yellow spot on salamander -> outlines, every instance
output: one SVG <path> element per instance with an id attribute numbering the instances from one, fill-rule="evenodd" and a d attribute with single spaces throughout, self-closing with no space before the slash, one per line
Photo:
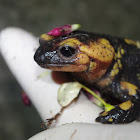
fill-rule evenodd
<path id="1" fill-rule="evenodd" d="M 67 39 L 63 41 L 59 44 L 60 46 L 63 45 L 69 45 L 75 47 L 80 46 L 82 44 L 78 39 L 72 38 L 68 38 L 70 39 Z"/>
<path id="2" fill-rule="evenodd" d="M 116 62 L 113 67 L 113 69 L 117 69 L 118 67 L 118 63 Z"/>
<path id="3" fill-rule="evenodd" d="M 136 46 L 138 46 L 136 47 L 140 49 L 140 41 L 135 41 L 128 39 L 124 39 L 124 40 L 127 44 L 131 44 Z"/>
<path id="4" fill-rule="evenodd" d="M 125 53 L 124 49 L 121 48 L 121 54 L 124 54 Z"/>
<path id="5" fill-rule="evenodd" d="M 94 62 L 90 62 L 89 71 L 91 71 L 96 68 L 96 63 Z"/>
<path id="6" fill-rule="evenodd" d="M 114 120 L 111 118 L 109 118 L 108 121 L 111 122 Z"/>
<path id="7" fill-rule="evenodd" d="M 115 76 L 115 74 L 114 70 L 112 70 L 110 76 L 113 77 Z"/>
<path id="8" fill-rule="evenodd" d="M 121 59 L 120 61 L 120 59 L 116 60 L 118 61 L 119 68 L 122 69 Z"/>
<path id="9" fill-rule="evenodd" d="M 131 108 L 133 104 L 130 100 L 128 101 L 127 101 L 119 105 L 119 107 L 123 110 L 127 110 Z"/>
<path id="10" fill-rule="evenodd" d="M 68 45 L 72 47 L 76 47 L 75 43 L 70 41 L 68 42 L 64 42 L 59 44 L 62 45 Z"/>
<path id="11" fill-rule="evenodd" d="M 121 89 L 126 90 L 128 90 L 128 94 L 131 95 L 133 95 L 137 93 L 136 90 L 137 88 L 138 90 L 138 87 L 130 83 L 126 82 L 123 82 L 122 80 L 121 85 Z"/>
<path id="12" fill-rule="evenodd" d="M 105 112 L 101 113 L 101 116 L 107 116 L 108 114 L 108 112 L 104 111 Z"/>
<path id="13" fill-rule="evenodd" d="M 115 53 L 114 49 L 109 42 L 109 41 L 103 38 L 101 38 L 94 42 L 90 41 L 92 42 L 89 42 L 89 45 L 83 45 L 80 47 L 80 51 L 84 52 L 85 53 L 89 56 L 94 59 L 96 59 L 103 62 L 112 62 L 112 61 L 114 57 L 114 51 Z"/>
<path id="14" fill-rule="evenodd" d="M 117 58 L 121 58 L 122 56 L 121 57 L 121 52 L 119 50 L 117 53 Z"/>
<path id="15" fill-rule="evenodd" d="M 121 60 L 120 59 L 117 60 L 118 62 L 119 65 L 121 62 Z"/>
<path id="16" fill-rule="evenodd" d="M 114 72 L 116 76 L 119 72 L 119 69 L 115 69 Z"/>
<path id="17" fill-rule="evenodd" d="M 123 64 L 119 63 L 119 68 L 122 69 L 122 65 Z"/>
<path id="18" fill-rule="evenodd" d="M 114 54 L 114 58 L 116 61 L 117 57 L 117 53 Z"/>
<path id="19" fill-rule="evenodd" d="M 55 36 L 51 36 L 46 34 L 42 34 L 40 37 L 40 39 L 48 41 L 53 39 L 54 37 Z"/>
<path id="20" fill-rule="evenodd" d="M 117 62 L 115 62 L 112 70 L 110 76 L 113 77 L 119 73 L 119 67 L 121 70 L 122 66 L 120 59 L 118 59 Z"/>
<path id="21" fill-rule="evenodd" d="M 74 62 L 77 64 L 81 65 L 82 64 L 86 64 L 90 63 L 90 61 L 89 57 L 85 54 L 81 54 L 83 53 L 79 54 L 75 57 L 78 59 Z"/>
<path id="22" fill-rule="evenodd" d="M 113 69 L 111 72 L 110 76 L 113 77 L 119 73 L 119 69 Z"/>
<path id="23" fill-rule="evenodd" d="M 103 38 L 99 40 L 102 45 L 103 43 L 103 45 L 108 47 L 109 48 L 110 48 L 110 44 L 108 40 Z"/>
<path id="24" fill-rule="evenodd" d="M 134 41 L 129 39 L 124 39 L 124 41 L 128 44 L 138 46 L 137 42 Z"/>

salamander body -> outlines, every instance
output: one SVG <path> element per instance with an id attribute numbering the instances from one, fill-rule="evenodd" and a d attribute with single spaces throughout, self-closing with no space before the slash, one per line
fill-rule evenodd
<path id="1" fill-rule="evenodd" d="M 140 47 L 139 43 L 131 40 L 117 37 L 113 37 L 109 35 L 99 34 L 82 31 L 74 31 L 66 35 L 56 37 L 45 34 L 41 35 L 40 40 L 40 45 L 36 52 L 34 56 L 35 61 L 42 67 L 55 71 L 59 71 L 68 72 L 76 79 L 81 82 L 96 87 L 99 92 L 104 96 L 108 97 L 112 97 L 120 101 L 120 102 L 115 108 L 108 112 L 104 111 L 97 117 L 96 121 L 103 123 L 115 124 L 122 123 L 129 123 L 135 120 L 139 117 L 140 113 L 140 51 L 139 47 Z"/>

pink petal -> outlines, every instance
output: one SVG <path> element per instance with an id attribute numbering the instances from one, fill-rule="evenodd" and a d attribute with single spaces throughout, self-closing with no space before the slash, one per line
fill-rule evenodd
<path id="1" fill-rule="evenodd" d="M 49 32 L 47 34 L 51 36 L 59 36 L 66 35 L 72 32 L 73 31 L 78 29 L 79 27 L 80 29 L 80 25 L 78 24 L 75 24 L 71 25 L 66 25 L 58 27 L 53 29 Z"/>
<path id="2" fill-rule="evenodd" d="M 26 94 L 26 93 L 23 92 L 22 95 L 22 100 L 24 104 L 24 105 L 29 106 L 31 105 L 31 101 L 30 100 Z"/>

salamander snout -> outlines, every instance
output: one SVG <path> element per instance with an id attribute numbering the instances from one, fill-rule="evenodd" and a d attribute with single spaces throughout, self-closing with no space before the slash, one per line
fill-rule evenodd
<path id="1" fill-rule="evenodd" d="M 41 48 L 43 47 L 39 47 L 36 51 L 34 55 L 34 59 L 37 63 L 39 65 L 43 67 L 45 67 L 43 66 L 52 62 L 49 61 L 51 61 L 53 57 L 56 53 L 56 51 L 49 52 L 44 49 Z"/>

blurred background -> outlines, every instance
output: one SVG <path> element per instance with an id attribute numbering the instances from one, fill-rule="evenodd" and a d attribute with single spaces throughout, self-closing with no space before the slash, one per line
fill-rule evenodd
<path id="1" fill-rule="evenodd" d="M 136 40 L 140 40 L 140 31 L 139 27 L 140 23 L 140 7 L 139 9 L 140 1 L 138 0 L 132 0 L 134 1 L 126 0 L 85 0 L 49 0 L 51 1 L 45 0 L 0 0 L 0 31 L 6 27 L 10 26 L 14 26 L 22 28 L 28 31 L 37 36 L 45 32 L 49 31 L 53 28 L 62 25 L 69 24 L 78 23 L 82 25 L 82 30 L 93 32 L 104 33 L 112 35 L 130 38 Z M 38 114 L 33 106 L 29 107 L 24 106 L 22 102 L 21 97 L 22 90 L 18 83 L 9 70 L 3 59 L 0 54 L 0 140 L 25 140 L 39 132 L 44 130 L 40 128 L 42 121 Z"/>

